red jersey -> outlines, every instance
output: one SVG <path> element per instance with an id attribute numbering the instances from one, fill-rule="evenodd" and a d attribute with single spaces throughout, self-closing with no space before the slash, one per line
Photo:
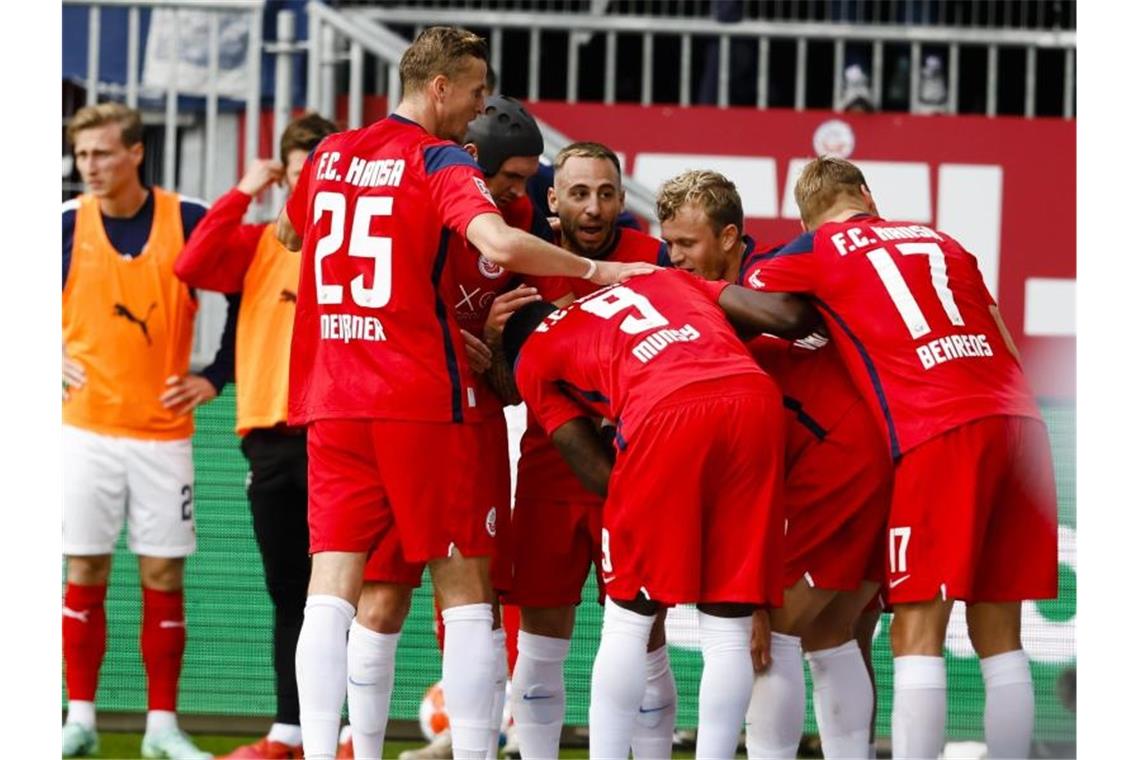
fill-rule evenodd
<path id="1" fill-rule="evenodd" d="M 585 489 L 555 448 L 532 412 L 528 410 L 528 425 L 521 440 L 517 477 L 517 494 L 524 497 L 564 499 L 579 502 L 594 502 L 599 498 Z M 618 227 L 615 233 L 615 241 L 610 251 L 601 258 L 608 261 L 657 263 L 663 249 L 667 257 L 667 245 L 655 237 L 631 229 Z M 539 277 L 528 280 L 546 300 L 555 301 L 567 295 L 582 296 L 593 293 L 600 288 L 589 280 L 558 277 Z"/>
<path id="2" fill-rule="evenodd" d="M 520 393 L 548 435 L 570 420 L 580 416 L 605 417 L 616 422 L 618 448 L 637 435 L 640 424 L 661 399 L 692 383 L 740 375 L 764 375 L 728 321 L 717 300 L 728 283 L 704 281 L 680 270 L 664 270 L 603 289 L 549 315 L 522 347 L 516 367 L 516 379 Z"/>
<path id="3" fill-rule="evenodd" d="M 973 420 L 992 415 L 1040 416 L 1019 364 L 1006 345 L 990 309 L 994 302 L 982 279 L 975 258 L 946 234 L 921 225 L 889 221 L 864 213 L 846 221 L 828 223 L 771 252 L 754 254 L 746 264 L 742 280 L 757 290 L 806 293 L 812 295 L 862 396 L 876 410 L 894 459 L 931 438 Z"/>
<path id="4" fill-rule="evenodd" d="M 496 297 L 522 283 L 522 278 L 494 263 L 482 255 L 462 237 L 452 236 L 448 256 L 448 261 L 440 291 L 445 302 L 453 311 L 459 327 L 481 339 L 490 308 Z M 510 226 L 525 230 L 550 242 L 554 239 L 549 224 L 535 209 L 528 196 L 523 195 L 501 210 L 505 220 Z M 502 414 L 503 401 L 481 377 L 476 379 L 472 396 L 474 405 L 465 410 L 468 421 L 488 419 Z"/>
<path id="5" fill-rule="evenodd" d="M 304 239 L 290 367 L 290 424 L 302 424 L 322 418 L 379 418 L 426 421 L 463 421 L 473 385 L 455 319 L 441 297 L 440 286 L 452 234 L 463 238 L 470 220 L 484 213 L 498 213 L 475 161 L 456 144 L 434 137 L 417 124 L 396 114 L 363 129 L 330 135 L 311 153 L 286 209 L 291 223 Z"/>

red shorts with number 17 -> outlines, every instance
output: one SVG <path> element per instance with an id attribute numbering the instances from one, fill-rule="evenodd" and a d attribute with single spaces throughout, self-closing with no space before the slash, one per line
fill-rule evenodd
<path id="1" fill-rule="evenodd" d="M 492 555 L 497 514 L 468 497 L 473 493 L 478 436 L 475 426 L 465 424 L 353 419 L 349 420 L 319 420 L 309 425 L 308 452 L 310 551 L 369 552 L 396 539 L 406 561 L 417 563 L 448 556 L 453 545 L 466 557 Z"/>
<path id="2" fill-rule="evenodd" d="M 940 597 L 975 602 L 1000 602 L 1054 598 L 1058 592 L 1057 505 L 1054 475 L 1047 429 L 1040 419 L 1011 416 L 991 416 L 964 424 L 925 442 L 904 454 L 896 464 L 894 490 L 888 526 L 888 601 L 892 604 L 925 601 Z"/>

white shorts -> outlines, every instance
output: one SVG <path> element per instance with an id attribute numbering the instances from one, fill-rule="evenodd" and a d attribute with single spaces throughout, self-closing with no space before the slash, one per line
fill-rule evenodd
<path id="1" fill-rule="evenodd" d="M 184 557 L 194 552 L 196 541 L 193 513 L 193 493 L 194 473 L 191 440 L 155 441 L 103 435 L 64 424 L 62 439 L 64 498 L 63 521 L 63 550 L 65 555 L 83 556 L 111 554 L 126 517 L 129 549 L 137 555 L 157 557 Z"/>

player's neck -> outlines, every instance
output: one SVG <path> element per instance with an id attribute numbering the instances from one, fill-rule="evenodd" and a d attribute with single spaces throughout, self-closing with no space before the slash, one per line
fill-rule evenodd
<path id="1" fill-rule="evenodd" d="M 839 208 L 825 214 L 817 224 L 815 228 L 831 222 L 844 222 L 855 216 L 865 214 L 874 214 L 872 210 L 863 207 L 858 208 L 847 206 L 848 207 Z"/>
<path id="2" fill-rule="evenodd" d="M 436 125 L 434 114 L 423 99 L 414 97 L 401 100 L 394 112 L 395 114 L 418 124 L 431 134 L 436 134 L 434 130 Z"/>
<path id="3" fill-rule="evenodd" d="M 735 283 L 739 277 L 742 261 L 746 246 L 745 240 L 742 236 L 737 244 L 727 256 L 727 262 L 723 278 L 726 282 Z"/>
<path id="4" fill-rule="evenodd" d="M 142 208 L 148 197 L 148 190 L 140 183 L 136 182 L 112 196 L 100 198 L 100 211 L 105 216 L 117 218 L 131 218 Z"/>

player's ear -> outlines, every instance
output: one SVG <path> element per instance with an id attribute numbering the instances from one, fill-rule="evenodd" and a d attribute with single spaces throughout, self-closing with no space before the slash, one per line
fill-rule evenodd
<path id="1" fill-rule="evenodd" d="M 621 211 L 625 211 L 625 199 L 626 197 L 624 188 L 621 188 L 618 194 L 621 206 Z"/>
<path id="2" fill-rule="evenodd" d="M 558 212 L 558 206 L 557 195 L 553 186 L 550 186 L 547 191 L 547 201 L 551 211 L 556 215 Z"/>
<path id="3" fill-rule="evenodd" d="M 740 237 L 740 229 L 734 224 L 727 224 L 722 229 L 719 236 L 719 240 L 722 250 L 726 252 L 730 251 L 738 244 Z"/>
<path id="4" fill-rule="evenodd" d="M 860 192 L 869 211 L 878 217 L 878 213 L 876 205 L 872 195 L 869 189 L 866 185 L 860 185 Z"/>
<path id="5" fill-rule="evenodd" d="M 472 158 L 478 161 L 478 151 L 477 146 L 473 143 L 467 143 L 463 145 L 464 150 L 466 150 Z"/>
<path id="6" fill-rule="evenodd" d="M 451 84 L 445 74 L 437 74 L 429 83 L 427 88 L 433 99 L 439 102 L 443 101 L 446 97 L 448 88 Z"/>
<path id="7" fill-rule="evenodd" d="M 132 162 L 136 167 L 140 165 L 144 158 L 144 143 L 141 141 L 127 148 L 127 151 L 130 156 Z"/>

